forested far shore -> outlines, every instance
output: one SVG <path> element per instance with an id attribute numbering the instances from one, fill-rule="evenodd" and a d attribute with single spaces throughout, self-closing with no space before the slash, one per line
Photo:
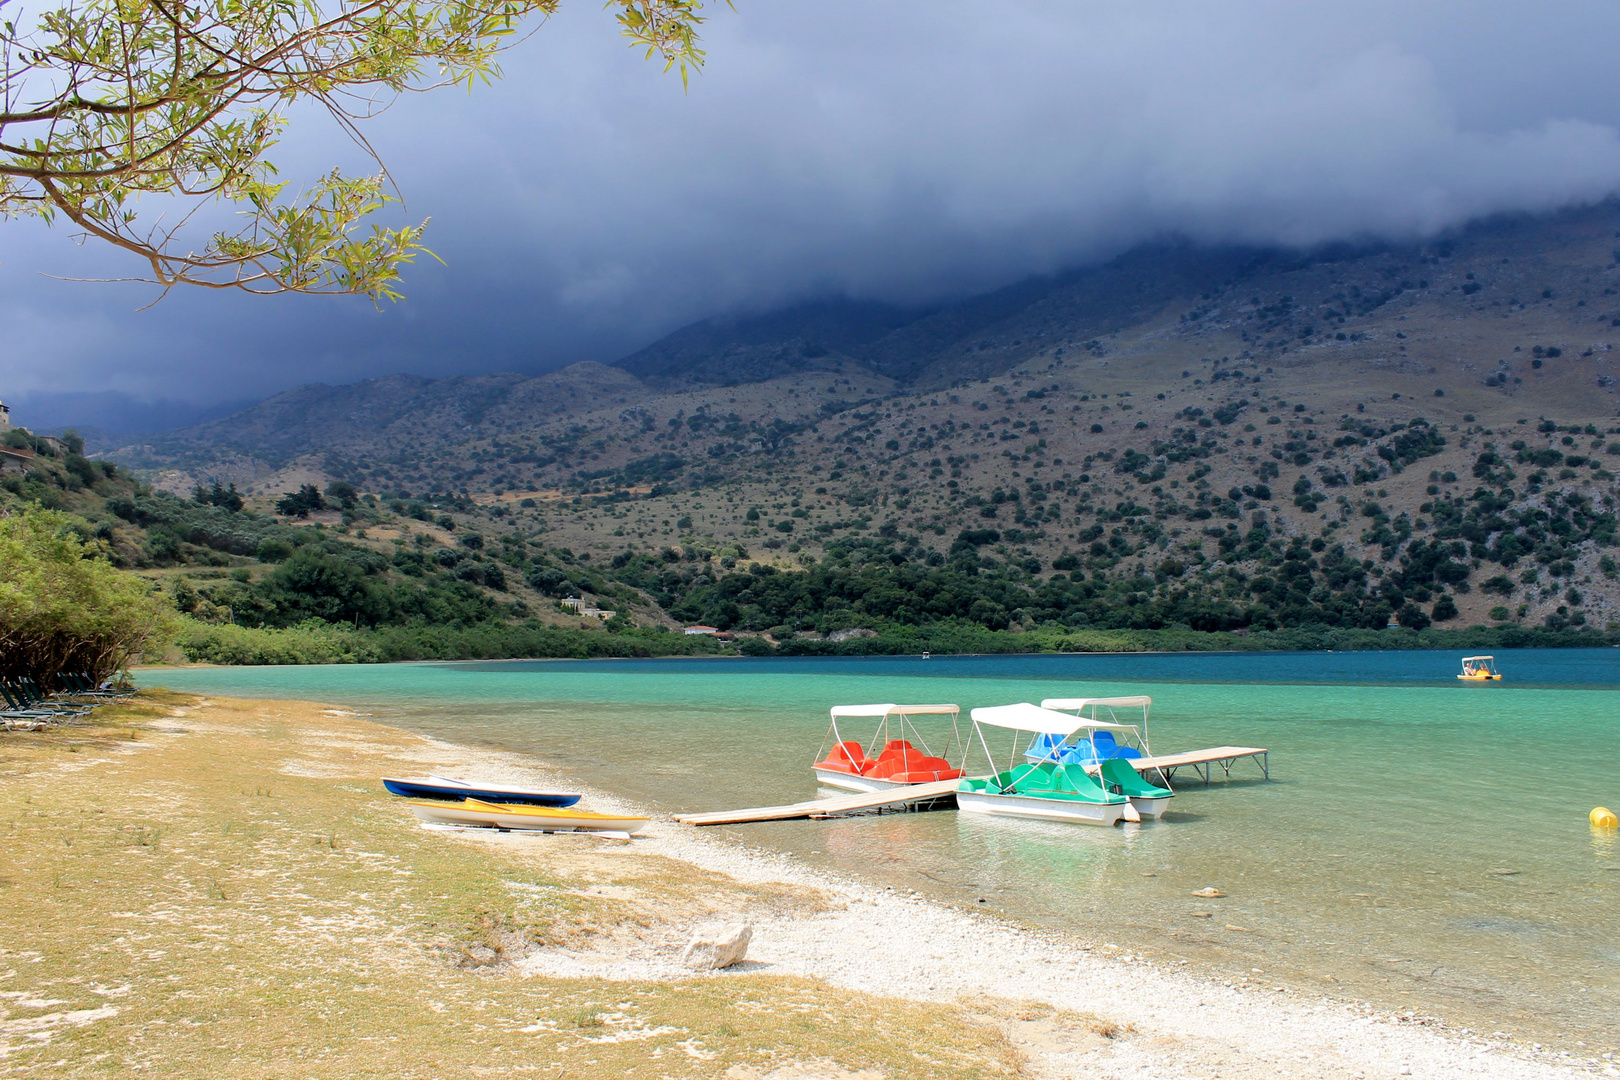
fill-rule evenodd
<path id="1" fill-rule="evenodd" d="M 515 626 L 354 628 L 315 622 L 284 628 L 256 628 L 202 623 L 185 618 L 178 645 L 189 662 L 228 665 L 282 665 L 514 659 L 587 659 L 677 657 L 864 656 L 1048 653 L 1100 653 L 1539 648 L 1620 646 L 1620 632 L 1512 627 L 1426 630 L 1313 628 L 1250 632 L 1205 632 L 1182 629 L 1073 631 L 1054 625 L 1027 632 L 994 631 L 968 622 L 943 622 L 924 627 L 892 626 L 871 634 L 841 640 L 796 638 L 774 643 L 762 636 L 725 641 L 712 636 L 637 630 L 609 633 L 528 624 Z"/>

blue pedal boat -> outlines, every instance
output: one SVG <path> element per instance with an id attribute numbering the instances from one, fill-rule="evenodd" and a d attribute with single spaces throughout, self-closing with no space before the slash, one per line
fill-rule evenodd
<path id="1" fill-rule="evenodd" d="M 470 798 L 496 803 L 559 807 L 572 806 L 583 797 L 579 792 L 551 791 L 473 783 L 453 778 L 431 775 L 427 777 L 397 778 L 383 777 L 382 782 L 389 792 L 398 796 L 459 801 Z"/>

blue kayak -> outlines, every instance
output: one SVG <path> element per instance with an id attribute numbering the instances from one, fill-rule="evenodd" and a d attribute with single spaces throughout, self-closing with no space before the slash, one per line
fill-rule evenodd
<path id="1" fill-rule="evenodd" d="M 409 778 L 381 778 L 385 787 L 391 794 L 415 798 L 462 800 L 472 798 L 498 803 L 559 807 L 568 807 L 578 802 L 582 797 L 581 793 L 573 792 L 551 791 L 477 784 L 446 777 L 429 776 Z"/>

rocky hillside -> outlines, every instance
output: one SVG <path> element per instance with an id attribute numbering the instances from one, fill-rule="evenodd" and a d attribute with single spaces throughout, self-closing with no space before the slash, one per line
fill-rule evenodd
<path id="1" fill-rule="evenodd" d="M 1620 450 L 1615 342 L 1620 340 L 1620 206 L 1610 204 L 1545 219 L 1496 219 L 1424 245 L 1293 254 L 1166 245 L 1136 250 L 1103 267 L 1042 279 L 927 312 L 832 302 L 756 319 L 714 320 L 688 328 L 612 366 L 585 364 L 537 378 L 380 379 L 346 388 L 303 387 L 226 420 L 172 433 L 114 455 L 179 487 L 220 477 L 269 493 L 340 478 L 397 505 L 417 496 L 465 497 L 475 516 L 613 570 L 675 618 L 711 618 L 781 636 L 891 619 L 961 618 L 992 626 L 1146 626 L 1381 625 L 1381 621 L 1601 626 L 1620 616 L 1610 544 L 1615 530 L 1611 445 Z M 727 580 L 751 562 L 806 577 L 837 562 L 850 572 L 817 592 L 794 588 L 773 599 Z M 878 605 L 860 571 L 877 560 L 914 576 L 903 590 L 949 592 L 961 603 Z"/>
<path id="2" fill-rule="evenodd" d="M 248 486 L 298 458 L 315 454 L 341 472 L 345 459 L 397 454 L 423 444 L 455 445 L 605 405 L 621 405 L 649 394 L 640 381 L 618 369 L 594 363 L 583 363 L 535 378 L 512 374 L 431 379 L 408 375 L 387 376 L 337 388 L 317 383 L 278 394 L 234 415 L 122 447 L 110 455 L 132 467 L 157 472 L 178 470 L 177 485 L 199 477 L 220 478 Z"/>

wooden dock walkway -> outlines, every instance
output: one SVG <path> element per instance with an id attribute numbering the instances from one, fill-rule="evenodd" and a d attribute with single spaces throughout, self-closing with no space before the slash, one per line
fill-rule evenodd
<path id="1" fill-rule="evenodd" d="M 1224 746 L 1208 749 L 1133 759 L 1127 759 L 1140 772 L 1156 769 L 1162 771 L 1167 779 L 1173 779 L 1176 769 L 1190 766 L 1209 785 L 1211 778 L 1211 764 L 1219 764 L 1228 778 L 1233 765 L 1242 758 L 1253 758 L 1260 766 L 1265 779 L 1269 780 L 1269 751 L 1265 748 Z M 1088 765 L 1086 771 L 1095 773 L 1098 766 Z"/>
<path id="2" fill-rule="evenodd" d="M 804 818 L 824 818 L 850 812 L 903 806 L 932 801 L 954 795 L 958 785 L 958 780 L 946 780 L 872 792 L 860 792 L 772 807 L 761 807 L 674 816 L 675 821 L 696 826 L 702 826 Z"/>
<path id="3" fill-rule="evenodd" d="M 695 826 L 704 826 L 806 818 L 826 818 L 852 812 L 906 806 L 942 799 L 955 793 L 959 781 L 948 780 L 872 792 L 860 792 L 778 806 L 678 815 L 673 820 Z M 1127 760 L 1140 772 L 1158 769 L 1170 780 L 1179 768 L 1192 768 L 1207 785 L 1211 782 L 1212 765 L 1219 764 L 1227 778 L 1238 759 L 1253 758 L 1259 765 L 1265 779 L 1269 780 L 1269 752 L 1267 748 L 1223 746 L 1201 750 Z M 1098 766 L 1089 764 L 1086 771 L 1095 773 Z"/>

